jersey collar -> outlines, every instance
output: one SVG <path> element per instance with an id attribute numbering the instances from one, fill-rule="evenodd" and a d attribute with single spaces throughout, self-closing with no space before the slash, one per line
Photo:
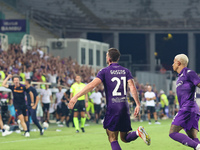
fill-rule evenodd
<path id="1" fill-rule="evenodd" d="M 117 63 L 111 63 L 110 66 L 113 65 L 111 66 L 116 66 L 120 64 Z"/>
<path id="2" fill-rule="evenodd" d="M 187 69 L 187 67 L 185 67 L 185 69 L 184 67 L 178 75 L 179 77 L 183 72 L 183 71 Z"/>

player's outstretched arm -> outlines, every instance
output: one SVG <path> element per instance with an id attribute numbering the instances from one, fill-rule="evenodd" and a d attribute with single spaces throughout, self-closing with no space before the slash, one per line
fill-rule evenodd
<path id="1" fill-rule="evenodd" d="M 71 99 L 68 105 L 69 109 L 73 109 L 74 106 L 77 101 L 77 99 L 83 95 L 87 94 L 87 93 L 93 89 L 102 82 L 99 78 L 96 78 L 88 84 L 78 93 L 73 97 Z"/>
<path id="2" fill-rule="evenodd" d="M 135 113 L 134 111 L 134 116 L 137 116 L 139 113 L 140 107 L 140 103 L 138 95 L 137 90 L 135 86 L 134 81 L 133 79 L 129 79 L 128 82 L 128 86 L 129 84 L 130 91 L 133 97 L 136 104 Z"/>
<path id="3" fill-rule="evenodd" d="M 10 73 L 4 81 L 3 80 L 2 86 L 8 88 L 9 86 L 7 83 L 7 82 L 11 77 L 12 79 L 12 75 Z"/>

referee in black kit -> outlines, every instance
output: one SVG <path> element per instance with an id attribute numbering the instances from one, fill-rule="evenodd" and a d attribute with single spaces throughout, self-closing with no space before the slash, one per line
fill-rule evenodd
<path id="1" fill-rule="evenodd" d="M 13 96 L 13 102 L 17 116 L 20 121 L 20 123 L 24 131 L 25 131 L 24 136 L 26 137 L 30 137 L 30 134 L 27 128 L 28 122 L 28 111 L 25 99 L 25 92 L 29 94 L 30 94 L 31 100 L 31 106 L 34 106 L 34 100 L 33 93 L 27 89 L 26 88 L 24 85 L 20 84 L 20 77 L 17 75 L 13 75 L 13 77 L 10 73 L 4 81 L 3 80 L 2 86 L 8 88 L 12 90 Z M 14 84 L 15 85 L 8 85 L 7 82 L 11 77 Z"/>

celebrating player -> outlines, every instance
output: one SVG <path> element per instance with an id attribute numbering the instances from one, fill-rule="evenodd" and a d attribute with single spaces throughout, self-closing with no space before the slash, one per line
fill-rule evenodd
<path id="1" fill-rule="evenodd" d="M 103 69 L 98 73 L 96 78 L 86 86 L 70 100 L 69 108 L 73 108 L 73 107 L 77 101 L 78 97 L 79 97 L 87 93 L 93 89 L 102 82 L 103 82 L 105 90 L 106 96 L 107 105 L 107 109 L 104 121 L 104 127 L 107 133 L 109 141 L 111 144 L 112 150 L 122 150 L 118 142 L 118 135 L 120 131 L 121 140 L 126 143 L 135 140 L 140 136 L 144 141 L 148 145 L 150 145 L 150 137 L 141 125 L 136 131 L 130 132 L 128 131 L 132 130 L 131 125 L 129 108 L 127 98 L 127 82 L 131 92 L 136 103 L 136 107 L 134 113 L 135 116 L 137 116 L 139 112 L 140 108 L 140 104 L 136 88 L 134 84 L 133 78 L 129 70 L 121 66 L 117 63 L 120 57 L 120 52 L 116 49 L 112 48 L 107 51 L 106 61 L 109 66 Z"/>
<path id="2" fill-rule="evenodd" d="M 26 89 L 27 89 L 33 93 L 34 99 L 34 104 L 35 105 L 31 106 L 31 99 L 30 94 L 27 94 L 27 98 L 28 106 L 27 105 L 28 109 L 28 113 L 30 117 L 31 114 L 31 117 L 35 125 L 39 128 L 40 132 L 40 135 L 43 135 L 44 131 L 44 128 L 43 130 L 37 119 L 36 113 L 37 109 L 37 105 L 39 101 L 39 97 L 37 92 L 35 88 L 30 85 L 31 84 L 31 80 L 29 79 L 28 78 L 25 82 Z M 27 126 L 28 130 L 29 132 L 29 126 Z"/>
<path id="3" fill-rule="evenodd" d="M 12 76 L 10 73 L 4 81 L 3 80 L 2 86 L 3 86 L 12 90 L 13 94 L 13 101 L 16 113 L 18 116 L 19 121 L 20 119 L 20 123 L 22 127 L 25 132 L 25 134 L 24 132 L 25 137 L 30 137 L 30 134 L 27 128 L 27 125 L 29 125 L 28 120 L 28 112 L 25 100 L 25 92 L 30 94 L 31 100 L 31 106 L 34 106 L 34 102 L 33 93 L 30 91 L 26 89 L 24 85 L 20 84 L 19 80 L 19 76 L 15 75 L 12 77 Z M 15 85 L 8 85 L 7 82 L 11 77 L 12 79 L 14 84 Z M 26 124 L 25 122 L 26 120 Z"/>
<path id="4" fill-rule="evenodd" d="M 169 136 L 174 140 L 188 146 L 193 148 L 196 150 L 200 150 L 200 142 L 198 138 L 197 138 L 199 117 L 200 117 L 199 108 L 197 104 L 194 100 L 194 98 L 196 86 L 200 87 L 200 79 L 196 73 L 192 70 L 188 69 L 187 66 L 189 60 L 187 56 L 184 54 L 180 54 L 175 56 L 173 65 L 173 70 L 177 72 L 179 76 L 177 81 L 176 84 L 176 90 L 180 107 L 179 111 L 178 112 L 174 118 L 171 125 Z M 178 132 L 183 129 L 186 131 L 187 135 Z"/>

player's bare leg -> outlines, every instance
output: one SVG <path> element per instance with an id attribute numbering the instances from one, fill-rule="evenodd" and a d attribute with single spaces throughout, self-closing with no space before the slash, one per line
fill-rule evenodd
<path id="1" fill-rule="evenodd" d="M 196 142 L 200 144 L 200 142 L 197 136 L 198 132 L 198 130 L 193 128 L 190 130 L 186 131 L 187 135 Z M 195 150 L 195 149 L 194 148 L 194 150 Z"/>
<path id="2" fill-rule="evenodd" d="M 158 119 L 156 111 L 155 113 L 154 111 L 153 116 L 154 114 L 155 124 L 160 124 L 162 123 L 158 122 Z"/>
<path id="3" fill-rule="evenodd" d="M 25 122 L 25 118 L 22 114 L 18 116 L 18 118 L 20 121 L 20 123 L 22 127 L 25 132 L 25 134 L 24 132 L 25 137 L 30 137 L 30 135 L 27 129 L 27 126 Z"/>
<path id="4" fill-rule="evenodd" d="M 184 134 L 178 132 L 183 129 L 181 126 L 171 125 L 170 132 L 169 131 L 169 136 L 174 140 L 183 144 L 184 145 L 186 145 L 193 148 L 197 150 L 200 150 L 200 144 L 192 139 L 188 136 Z M 194 133 L 195 131 L 193 130 L 190 132 L 189 133 L 191 137 L 193 135 L 195 137 Z"/>
<path id="5" fill-rule="evenodd" d="M 24 116 L 24 118 L 27 128 L 28 133 L 29 132 L 30 122 L 29 124 L 28 116 Z"/>
<path id="6" fill-rule="evenodd" d="M 62 116 L 60 120 L 61 124 L 62 124 L 65 119 L 65 116 Z"/>
<path id="7" fill-rule="evenodd" d="M 186 131 L 187 135 L 191 138 L 193 139 L 198 138 L 197 136 L 198 130 L 193 128 L 190 130 Z"/>
<path id="8" fill-rule="evenodd" d="M 119 131 L 111 131 L 107 129 L 106 128 L 106 132 L 108 136 L 108 139 L 111 144 L 112 150 L 121 150 L 121 148 L 118 142 L 118 135 Z"/>
<path id="9" fill-rule="evenodd" d="M 47 122 L 49 123 L 50 114 L 49 111 L 46 112 L 47 116 Z"/>
<path id="10" fill-rule="evenodd" d="M 147 114 L 148 120 L 150 125 L 151 123 L 151 115 L 150 117 L 151 114 L 149 109 Z"/>
<path id="11" fill-rule="evenodd" d="M 27 126 L 26 125 L 24 116 L 22 114 L 18 116 L 18 118 L 20 121 L 22 127 L 24 131 L 27 131 Z"/>

